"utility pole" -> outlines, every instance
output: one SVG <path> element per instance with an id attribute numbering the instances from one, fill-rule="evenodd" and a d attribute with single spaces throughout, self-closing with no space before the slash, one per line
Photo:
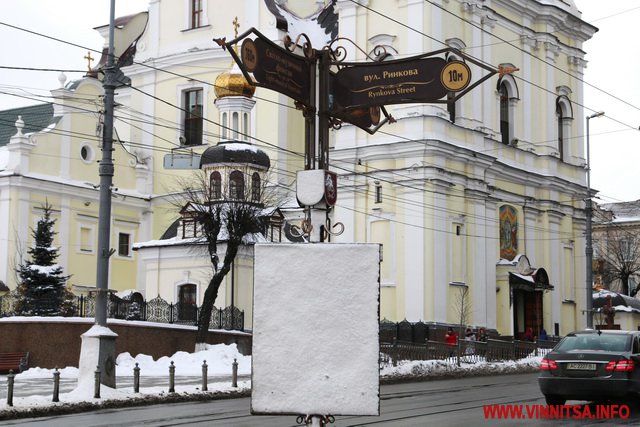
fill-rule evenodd
<path id="1" fill-rule="evenodd" d="M 112 254 L 110 247 L 111 195 L 111 190 L 114 171 L 112 156 L 114 90 L 115 86 L 113 81 L 116 72 L 114 61 L 114 18 L 115 0 L 111 0 L 107 64 L 104 70 L 105 75 L 103 83 L 104 93 L 104 121 L 102 143 L 102 159 L 99 164 L 100 188 L 99 221 L 98 246 L 97 275 L 96 281 L 97 287 L 97 294 L 95 315 L 97 324 L 101 326 L 107 326 L 107 300 L 109 265 L 109 259 Z"/>
<path id="2" fill-rule="evenodd" d="M 600 117 L 604 115 L 603 111 L 592 114 L 586 117 L 586 150 L 587 172 L 587 197 L 585 201 L 586 215 L 586 244 L 585 248 L 586 262 L 586 324 L 587 328 L 593 328 L 593 269 L 592 265 L 593 259 L 592 236 L 592 204 L 590 178 L 590 170 L 591 166 L 590 161 L 590 136 L 589 123 L 590 119 Z"/>
<path id="3" fill-rule="evenodd" d="M 105 94 L 104 99 L 104 121 L 102 141 L 102 159 L 99 164 L 100 190 L 98 245 L 96 288 L 95 325 L 82 336 L 78 384 L 89 382 L 98 368 L 100 373 L 100 383 L 114 389 L 116 385 L 115 345 L 116 334 L 107 328 L 107 303 L 109 268 L 109 259 L 113 252 L 110 246 L 110 236 L 112 183 L 114 168 L 112 157 L 113 147 L 113 116 L 116 67 L 114 57 L 115 0 L 110 0 L 110 9 L 108 53 L 103 86 Z"/>

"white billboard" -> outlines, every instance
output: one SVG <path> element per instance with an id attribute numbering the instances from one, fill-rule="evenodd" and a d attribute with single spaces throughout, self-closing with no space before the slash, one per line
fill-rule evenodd
<path id="1" fill-rule="evenodd" d="M 251 411 L 256 414 L 379 415 L 379 244 L 311 244 L 258 244 L 255 249 Z"/>

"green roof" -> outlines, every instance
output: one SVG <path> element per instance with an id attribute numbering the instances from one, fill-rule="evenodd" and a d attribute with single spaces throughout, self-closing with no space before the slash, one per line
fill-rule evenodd
<path id="1" fill-rule="evenodd" d="M 11 137 L 17 133 L 15 123 L 20 115 L 24 123 L 23 134 L 38 132 L 44 129 L 56 121 L 53 117 L 54 109 L 52 103 L 46 103 L 0 111 L 0 146 L 7 145 Z"/>

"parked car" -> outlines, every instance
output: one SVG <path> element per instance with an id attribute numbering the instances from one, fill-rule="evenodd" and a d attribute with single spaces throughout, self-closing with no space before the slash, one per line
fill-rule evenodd
<path id="1" fill-rule="evenodd" d="M 569 334 L 556 345 L 553 350 L 542 359 L 538 381 L 541 390 L 545 397 L 547 404 L 559 405 L 571 400 L 605 401 L 619 399 L 640 394 L 640 332 L 636 331 L 592 330 L 585 330 Z"/>

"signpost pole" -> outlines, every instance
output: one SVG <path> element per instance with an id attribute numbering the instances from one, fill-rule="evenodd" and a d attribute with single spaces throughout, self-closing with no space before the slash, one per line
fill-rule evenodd
<path id="1" fill-rule="evenodd" d="M 309 66 L 310 94 L 310 106 L 302 106 L 305 119 L 305 170 L 310 170 L 315 169 L 316 163 L 315 157 L 316 123 L 316 91 L 317 87 L 316 82 L 316 66 Z"/>
<path id="2" fill-rule="evenodd" d="M 329 166 L 329 77 L 329 52 L 326 50 L 319 50 L 318 55 L 319 93 L 318 106 L 318 116 L 319 120 L 318 129 L 319 169 L 328 170 Z"/>

